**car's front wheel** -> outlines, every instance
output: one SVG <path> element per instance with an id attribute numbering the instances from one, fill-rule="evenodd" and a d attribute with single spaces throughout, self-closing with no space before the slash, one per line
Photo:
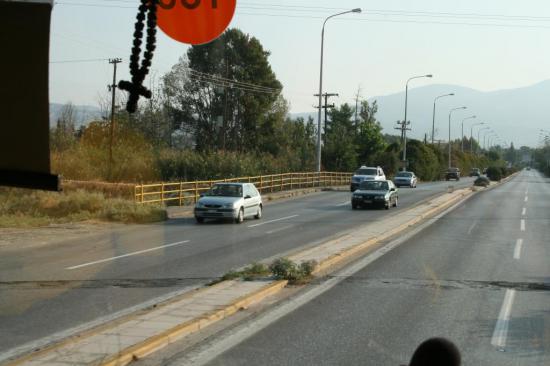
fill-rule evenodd
<path id="1" fill-rule="evenodd" d="M 397 207 L 398 205 L 398 200 L 397 196 L 394 200 L 393 207 Z"/>
<path id="2" fill-rule="evenodd" d="M 204 223 L 204 218 L 202 217 L 195 216 L 196 222 L 200 224 Z"/>
<path id="3" fill-rule="evenodd" d="M 352 202 L 352 204 L 351 205 L 353 210 L 356 210 L 358 207 L 357 203 Z"/>
<path id="4" fill-rule="evenodd" d="M 245 209 L 241 208 L 240 209 L 236 218 L 235 217 L 235 221 L 237 224 L 241 224 L 244 220 L 244 210 Z"/>

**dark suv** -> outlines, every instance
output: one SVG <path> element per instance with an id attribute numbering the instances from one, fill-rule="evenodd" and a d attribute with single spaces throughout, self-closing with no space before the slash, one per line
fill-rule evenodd
<path id="1" fill-rule="evenodd" d="M 460 180 L 460 172 L 459 168 L 449 168 L 446 173 L 445 178 L 448 181 L 452 179 L 457 180 L 457 181 Z"/>

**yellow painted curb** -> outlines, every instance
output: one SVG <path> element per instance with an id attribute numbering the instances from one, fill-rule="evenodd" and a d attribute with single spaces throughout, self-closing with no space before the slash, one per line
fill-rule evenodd
<path id="1" fill-rule="evenodd" d="M 159 309 L 173 303 L 198 294 L 199 293 L 218 287 L 225 287 L 229 281 L 223 281 L 216 284 L 195 289 L 158 304 L 153 307 L 153 309 L 148 308 L 140 310 L 109 322 L 97 326 L 64 339 L 54 344 L 32 352 L 15 359 L 16 360 L 1 363 L 2 366 L 18 366 L 37 357 L 56 350 L 64 346 L 77 342 L 95 335 L 109 329 L 138 317 L 153 310 Z"/>
<path id="2" fill-rule="evenodd" d="M 288 281 L 287 280 L 276 281 L 250 294 L 241 297 L 225 307 L 206 314 L 201 317 L 183 323 L 175 327 L 148 339 L 140 343 L 123 350 L 116 355 L 108 359 L 101 363 L 102 366 L 122 366 L 126 365 L 132 361 L 146 356 L 168 345 L 176 340 L 188 335 L 218 321 L 226 318 L 240 310 L 260 301 L 280 291 L 287 285 Z"/>

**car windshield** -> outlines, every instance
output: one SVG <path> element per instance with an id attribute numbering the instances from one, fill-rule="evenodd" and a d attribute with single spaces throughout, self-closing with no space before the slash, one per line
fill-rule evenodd
<path id="1" fill-rule="evenodd" d="M 363 190 L 373 190 L 386 191 L 390 188 L 388 182 L 384 181 L 365 181 L 360 184 L 360 189 Z"/>
<path id="2" fill-rule="evenodd" d="M 216 185 L 212 187 L 209 191 L 205 193 L 205 196 L 212 197 L 216 196 L 225 197 L 242 197 L 243 193 L 242 186 L 240 185 L 235 185 L 219 184 L 221 185 Z"/>
<path id="3" fill-rule="evenodd" d="M 359 168 L 355 173 L 355 175 L 371 175 L 369 176 L 377 175 L 377 169 L 373 168 Z"/>
<path id="4" fill-rule="evenodd" d="M 427 338 L 444 337 L 458 345 L 465 366 L 550 366 L 550 46 L 550 0 L 0 0 L 0 366 L 175 365 L 411 365 L 412 351 Z"/>

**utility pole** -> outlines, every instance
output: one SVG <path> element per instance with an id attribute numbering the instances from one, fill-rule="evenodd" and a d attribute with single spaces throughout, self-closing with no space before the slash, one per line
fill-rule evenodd
<path id="1" fill-rule="evenodd" d="M 333 104 L 328 105 L 328 99 L 331 97 L 336 97 L 340 96 L 336 93 L 325 93 L 320 96 L 324 98 L 324 105 L 320 108 L 324 109 L 324 129 L 326 130 L 327 123 L 328 119 L 328 110 L 329 108 L 333 108 L 336 106 Z M 319 94 L 315 94 L 314 96 L 319 97 Z M 324 139 L 323 143 L 326 144 L 326 140 L 325 141 Z M 326 135 L 325 133 L 325 140 L 326 139 Z M 320 107 L 315 107 L 318 108 Z"/>
<path id="2" fill-rule="evenodd" d="M 361 96 L 361 87 L 359 86 L 356 94 L 355 103 L 355 127 L 357 130 L 358 122 L 358 115 L 359 103 L 359 99 Z"/>
<path id="3" fill-rule="evenodd" d="M 121 63 L 123 59 L 117 58 L 113 59 L 109 59 L 109 64 L 113 64 L 113 81 L 112 85 L 107 86 L 112 93 L 111 115 L 110 132 L 109 159 L 109 180 L 112 180 L 113 158 L 114 127 L 115 107 L 115 102 L 117 85 L 116 78 L 117 68 L 117 64 Z"/>

